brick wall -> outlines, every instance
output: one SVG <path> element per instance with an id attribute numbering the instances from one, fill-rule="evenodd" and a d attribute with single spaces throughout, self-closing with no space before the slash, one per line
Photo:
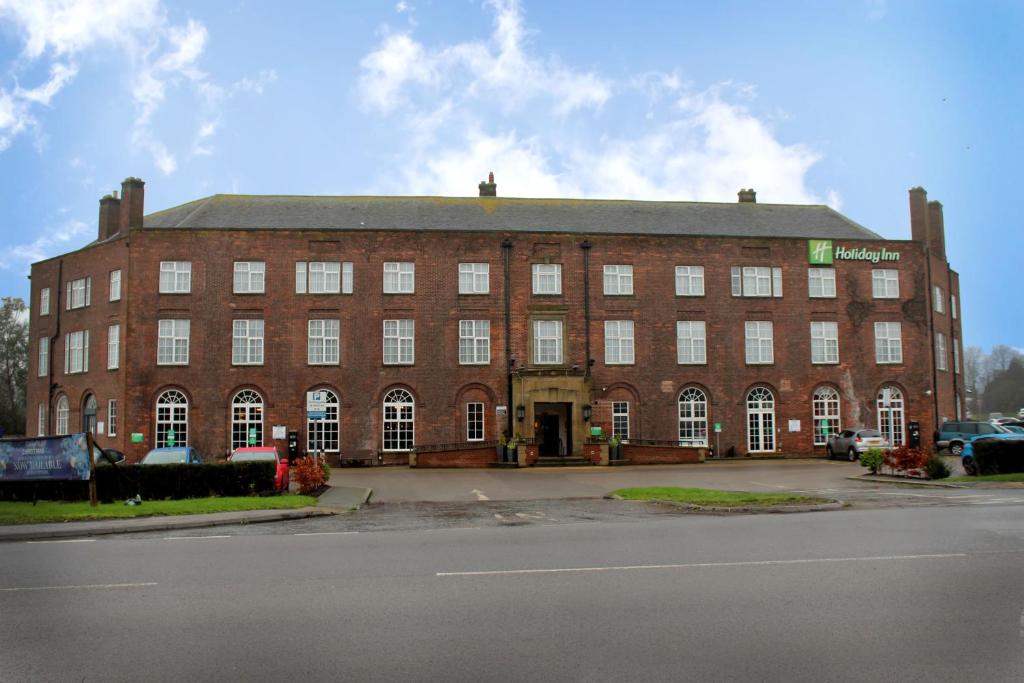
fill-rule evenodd
<path id="1" fill-rule="evenodd" d="M 705 458 L 707 450 L 703 448 L 689 447 L 655 446 L 650 446 L 630 444 L 623 444 L 623 457 L 631 464 L 641 465 L 646 464 L 677 464 L 702 462 Z"/>
<path id="2" fill-rule="evenodd" d="M 486 467 L 497 461 L 496 449 L 492 446 L 485 448 L 430 452 L 421 452 L 416 454 L 416 468 L 431 468 L 466 467 L 473 468 Z"/>

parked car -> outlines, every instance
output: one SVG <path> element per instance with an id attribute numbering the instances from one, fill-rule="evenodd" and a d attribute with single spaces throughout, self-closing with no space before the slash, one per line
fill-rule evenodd
<path id="1" fill-rule="evenodd" d="M 872 448 L 880 448 L 884 450 L 889 449 L 889 443 L 877 430 L 864 427 L 855 427 L 851 429 L 847 429 L 829 437 L 826 448 L 828 457 L 844 456 L 851 461 L 856 461 L 860 454 Z"/>
<path id="2" fill-rule="evenodd" d="M 999 425 L 983 422 L 964 421 L 962 422 L 944 422 L 935 433 L 936 449 L 948 448 L 952 455 L 961 456 L 963 452 L 964 443 L 977 436 L 1001 433 L 1007 433 L 1005 429 Z"/>
<path id="3" fill-rule="evenodd" d="M 1001 426 L 1007 430 L 1013 433 L 1020 434 L 1024 434 L 1024 426 L 1014 425 L 1009 424 L 1005 424 Z"/>
<path id="4" fill-rule="evenodd" d="M 139 464 L 146 465 L 179 464 L 199 464 L 203 463 L 196 449 L 189 447 L 163 447 L 151 449 L 141 460 Z"/>
<path id="5" fill-rule="evenodd" d="M 973 452 L 973 445 L 979 441 L 1000 439 L 1015 440 L 1024 440 L 1024 434 L 1020 434 L 1012 432 L 997 433 L 974 436 L 963 444 L 961 459 L 961 463 L 965 472 L 970 475 L 978 474 Z"/>
<path id="6" fill-rule="evenodd" d="M 1019 419 L 1024 419 L 1024 408 L 1022 408 L 1018 410 L 1018 414 L 1017 414 Z"/>
<path id="7" fill-rule="evenodd" d="M 287 492 L 289 484 L 289 472 L 287 459 L 281 458 L 276 448 L 271 446 L 260 446 L 258 447 L 245 447 L 236 449 L 229 457 L 229 462 L 254 462 L 267 461 L 276 463 L 275 490 L 282 492 Z"/>
<path id="8" fill-rule="evenodd" d="M 94 458 L 97 466 L 116 464 L 120 464 L 124 462 L 125 456 L 122 452 L 115 449 L 102 449 L 95 446 L 94 453 Z"/>

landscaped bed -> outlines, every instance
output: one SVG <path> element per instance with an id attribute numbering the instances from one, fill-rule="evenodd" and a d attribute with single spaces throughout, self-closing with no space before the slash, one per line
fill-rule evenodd
<path id="1" fill-rule="evenodd" d="M 990 482 L 1019 482 L 1024 483 L 1024 472 L 1017 472 L 1017 473 L 971 476 L 964 476 L 950 477 L 947 481 L 955 483 Z"/>
<path id="2" fill-rule="evenodd" d="M 94 508 L 85 502 L 40 501 L 35 505 L 29 502 L 0 502 L 0 524 L 6 525 L 74 521 L 180 515 L 272 509 L 293 509 L 317 505 L 316 497 L 290 494 L 270 497 L 217 497 L 175 500 L 144 501 L 141 505 L 130 506 L 122 502 L 101 504 Z"/>
<path id="3" fill-rule="evenodd" d="M 612 496 L 627 500 L 631 500 L 679 503 L 701 507 L 722 508 L 741 508 L 810 505 L 819 505 L 835 502 L 829 499 L 779 492 L 762 492 L 728 491 L 694 488 L 662 487 L 625 488 L 612 491 Z"/>

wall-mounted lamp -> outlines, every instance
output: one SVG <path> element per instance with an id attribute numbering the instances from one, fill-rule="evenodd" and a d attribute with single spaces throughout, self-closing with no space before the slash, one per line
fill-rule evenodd
<path id="1" fill-rule="evenodd" d="M 517 421 L 522 422 L 525 418 L 525 406 L 520 404 L 516 406 L 516 415 Z"/>
<path id="2" fill-rule="evenodd" d="M 592 416 L 592 407 L 589 403 L 582 406 L 582 415 L 585 422 L 589 422 Z"/>

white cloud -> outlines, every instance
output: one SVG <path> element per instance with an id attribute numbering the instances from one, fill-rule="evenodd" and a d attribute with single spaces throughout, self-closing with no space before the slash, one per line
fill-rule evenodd
<path id="1" fill-rule="evenodd" d="M 27 265 L 46 258 L 57 249 L 67 249 L 68 243 L 87 233 L 91 226 L 78 220 L 69 220 L 51 229 L 30 243 L 14 245 L 6 248 L 0 254 L 0 269 L 8 270 L 19 264 L 27 269 Z"/>
<path id="2" fill-rule="evenodd" d="M 493 0 L 487 4 L 494 14 L 494 27 L 488 39 L 427 48 L 408 33 L 385 33 L 378 47 L 363 57 L 359 91 L 366 107 L 392 116 L 405 130 L 400 173 L 382 180 L 378 190 L 420 194 L 468 195 L 475 192 L 474 182 L 493 169 L 503 196 L 564 196 L 721 201 L 734 202 L 739 187 L 755 187 L 761 200 L 771 203 L 824 203 L 838 208 L 841 197 L 830 189 L 825 200 L 807 186 L 806 175 L 822 155 L 806 145 L 782 142 L 772 123 L 783 116 L 758 116 L 752 109 L 758 94 L 753 84 L 726 82 L 699 90 L 676 69 L 639 73 L 614 82 L 600 74 L 576 69 L 555 57 L 542 58 L 533 53 L 519 4 L 512 0 Z"/>

